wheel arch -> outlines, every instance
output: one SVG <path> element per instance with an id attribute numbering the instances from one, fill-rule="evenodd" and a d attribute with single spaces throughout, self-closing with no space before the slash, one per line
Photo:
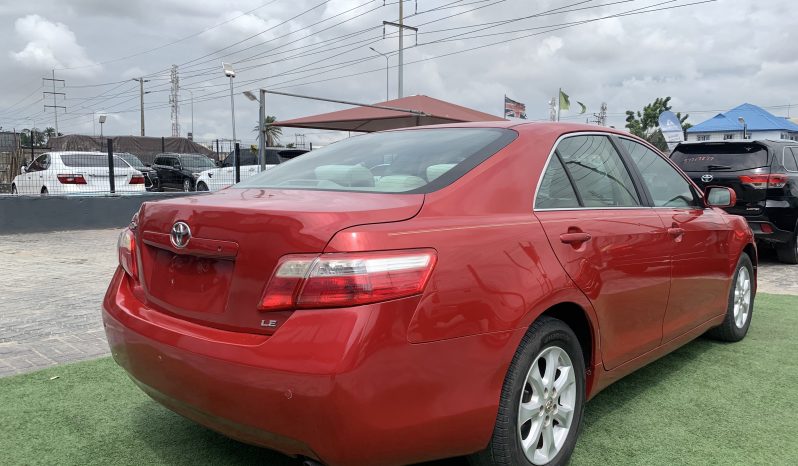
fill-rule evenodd
<path id="1" fill-rule="evenodd" d="M 600 338 L 597 324 L 591 318 L 589 312 L 582 305 L 569 301 L 565 301 L 552 305 L 538 315 L 530 326 L 542 316 L 554 318 L 563 322 L 573 330 L 579 342 L 585 363 L 586 377 L 586 393 L 589 400 L 594 387 L 595 375 L 593 369 L 600 361 Z"/>

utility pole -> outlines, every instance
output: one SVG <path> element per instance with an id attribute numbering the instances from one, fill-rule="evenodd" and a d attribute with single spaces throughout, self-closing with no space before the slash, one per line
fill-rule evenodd
<path id="1" fill-rule="evenodd" d="M 556 98 L 552 98 L 548 103 L 549 107 L 549 117 L 550 121 L 556 121 L 557 119 Z"/>
<path id="2" fill-rule="evenodd" d="M 133 78 L 132 81 L 138 81 L 140 85 L 140 124 L 141 128 L 140 132 L 141 136 L 145 136 L 145 132 L 144 109 L 144 82 L 150 82 L 142 77 L 140 78 Z"/>
<path id="3" fill-rule="evenodd" d="M 606 126 L 607 112 L 607 103 L 603 102 L 600 107 L 599 113 L 593 113 L 594 119 L 590 121 L 600 126 Z"/>
<path id="4" fill-rule="evenodd" d="M 52 94 L 53 100 L 53 105 L 44 105 L 46 111 L 47 108 L 53 108 L 54 114 L 54 123 L 56 136 L 59 136 L 58 125 L 57 112 L 58 108 L 63 108 L 65 112 L 67 107 L 57 105 L 57 95 L 61 95 L 65 97 L 66 94 L 62 92 L 56 92 L 56 81 L 61 82 L 65 87 L 65 80 L 61 79 L 55 79 L 55 70 L 52 70 L 52 78 L 41 78 L 45 81 L 51 81 L 53 92 L 45 91 L 43 93 L 44 95 L 48 94 Z"/>
<path id="5" fill-rule="evenodd" d="M 180 137 L 179 110 L 179 82 L 178 69 L 177 65 L 172 65 L 170 74 L 171 80 L 171 91 L 169 100 L 171 107 L 171 115 L 172 137 Z"/>
<path id="6" fill-rule="evenodd" d="M 383 21 L 383 26 L 393 26 L 398 28 L 399 32 L 398 64 L 398 98 L 404 97 L 403 86 L 404 82 L 403 77 L 403 65 L 404 43 L 404 30 L 409 29 L 417 33 L 419 28 L 404 25 L 404 15 L 403 6 L 404 0 L 399 0 L 399 23 Z"/>

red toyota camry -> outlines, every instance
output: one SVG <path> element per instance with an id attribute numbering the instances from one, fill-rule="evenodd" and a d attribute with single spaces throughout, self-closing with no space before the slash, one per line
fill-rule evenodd
<path id="1" fill-rule="evenodd" d="M 623 132 L 593 126 L 504 122 L 417 128 L 354 137 L 302 156 L 221 192 L 144 204 L 118 242 L 120 263 L 104 300 L 103 316 L 113 356 L 147 394 L 176 412 L 236 439 L 331 466 L 398 465 L 469 454 L 476 465 L 558 465 L 566 463 L 574 448 L 587 399 L 620 378 L 705 333 L 725 341 L 742 340 L 750 325 L 756 286 L 756 248 L 747 222 L 718 208 L 735 204 L 734 191 L 720 187 L 701 192 L 677 167 L 648 144 Z"/>

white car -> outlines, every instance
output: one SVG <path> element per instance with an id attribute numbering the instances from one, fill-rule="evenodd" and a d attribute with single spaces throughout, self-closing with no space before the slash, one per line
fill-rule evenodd
<path id="1" fill-rule="evenodd" d="M 38 156 L 28 166 L 21 167 L 20 172 L 12 181 L 12 194 L 91 194 L 110 193 L 110 179 L 107 153 L 99 152 L 86 152 L 64 151 L 44 153 Z M 132 193 L 145 192 L 145 182 L 143 174 L 133 168 L 125 160 L 114 156 L 114 181 L 116 193 Z"/>
<path id="2" fill-rule="evenodd" d="M 196 191 L 217 191 L 235 184 L 235 154 L 231 152 L 223 161 L 220 168 L 211 169 L 200 172 L 195 182 Z M 267 170 L 283 162 L 308 152 L 308 150 L 287 148 L 265 148 Z M 262 171 L 258 161 L 257 153 L 247 149 L 241 151 L 240 182 Z"/>

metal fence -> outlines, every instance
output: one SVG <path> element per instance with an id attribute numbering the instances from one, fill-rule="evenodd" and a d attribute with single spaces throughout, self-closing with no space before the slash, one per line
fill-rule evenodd
<path id="1" fill-rule="evenodd" d="M 210 158 L 201 154 L 186 154 L 168 153 L 158 154 L 153 163 L 144 164 L 135 154 L 114 151 L 113 141 L 109 138 L 103 151 L 49 151 L 35 155 L 23 163 L 17 160 L 9 165 L 18 173 L 10 180 L 10 191 L 12 195 L 61 195 L 140 194 L 146 192 L 177 191 L 194 191 L 196 187 L 196 180 L 200 171 L 217 168 L 217 164 Z"/>

